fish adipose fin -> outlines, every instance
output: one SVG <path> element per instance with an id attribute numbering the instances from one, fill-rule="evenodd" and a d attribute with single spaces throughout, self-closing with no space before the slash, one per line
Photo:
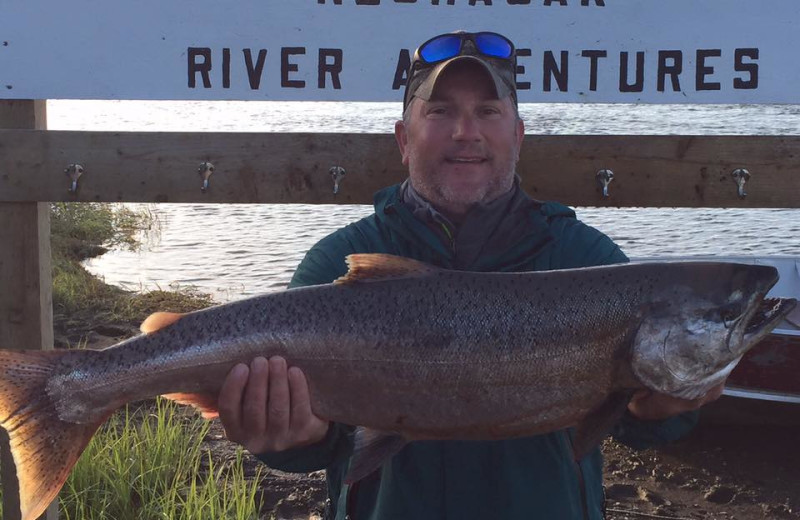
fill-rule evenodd
<path id="1" fill-rule="evenodd" d="M 147 317 L 142 323 L 140 327 L 141 332 L 148 334 L 170 325 L 176 322 L 186 314 L 181 313 L 161 312 L 156 312 Z"/>
<path id="2" fill-rule="evenodd" d="M 579 461 L 597 446 L 622 417 L 633 394 L 633 391 L 620 391 L 610 395 L 605 402 L 586 416 L 578 425 L 576 429 L 573 445 L 575 460 Z"/>
<path id="3" fill-rule="evenodd" d="M 199 411 L 205 419 L 213 419 L 219 416 L 218 407 L 218 396 L 209 394 L 177 393 L 163 394 L 162 397 L 172 400 L 180 404 L 192 406 Z"/>
<path id="4" fill-rule="evenodd" d="M 345 484 L 352 484 L 371 474 L 402 449 L 407 443 L 406 439 L 397 434 L 385 433 L 360 427 L 355 432 L 354 447 L 349 469 L 345 479 Z"/>
<path id="5" fill-rule="evenodd" d="M 41 515 L 57 495 L 79 457 L 100 425 L 107 419 L 108 415 L 84 424 L 63 421 L 59 418 L 54 401 L 48 393 L 47 383 L 62 357 L 66 356 L 79 357 L 96 355 L 95 351 L 12 351 L 0 350 L 0 424 L 8 433 L 10 440 L 10 450 L 15 464 L 20 493 L 21 520 L 33 520 Z"/>
<path id="6" fill-rule="evenodd" d="M 334 281 L 335 284 L 347 284 L 351 283 L 410 278 L 427 276 L 441 270 L 428 264 L 412 259 L 385 254 L 350 254 L 346 258 L 348 273 Z"/>

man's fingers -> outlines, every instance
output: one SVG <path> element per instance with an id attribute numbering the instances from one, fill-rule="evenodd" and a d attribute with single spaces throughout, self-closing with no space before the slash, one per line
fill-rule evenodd
<path id="1" fill-rule="evenodd" d="M 296 415 L 300 418 L 304 412 L 310 412 L 310 399 L 307 382 L 304 374 L 299 368 L 295 367 L 288 368 L 288 378 L 291 395 L 291 403 L 292 423 L 294 424 Z"/>
<path id="2" fill-rule="evenodd" d="M 684 412 L 696 410 L 720 397 L 724 389 L 724 382 L 711 389 L 704 395 L 696 399 L 687 400 L 645 390 L 636 392 L 629 403 L 628 410 L 635 416 L 647 420 L 655 420 L 664 419 Z"/>
<path id="3" fill-rule="evenodd" d="M 270 373 L 269 386 L 269 398 L 267 406 L 268 411 L 267 426 L 267 433 L 269 438 L 278 445 L 282 444 L 285 440 L 289 432 L 290 416 L 290 393 L 288 381 L 286 361 L 280 357 L 274 357 L 269 359 L 269 369 Z"/>
<path id="4" fill-rule="evenodd" d="M 703 396 L 701 404 L 704 405 L 719 399 L 723 392 L 725 387 L 725 383 L 723 382 L 710 390 L 705 396 Z"/>
<path id="5" fill-rule="evenodd" d="M 289 385 L 291 396 L 291 408 L 290 429 L 294 431 L 299 429 L 308 423 L 312 416 L 310 405 L 310 399 L 307 382 L 303 373 L 298 367 L 291 367 L 288 372 Z"/>
<path id="6" fill-rule="evenodd" d="M 242 404 L 242 423 L 244 428 L 247 432 L 249 437 L 256 437 L 264 434 L 266 430 L 267 420 L 267 406 L 269 378 L 269 366 L 267 360 L 263 357 L 257 357 L 250 363 L 250 372 L 246 387 Z"/>
<path id="7" fill-rule="evenodd" d="M 291 392 L 291 434 L 293 439 L 300 444 L 310 444 L 321 441 L 325 436 L 330 425 L 328 421 L 321 419 L 314 414 L 311 408 L 310 395 L 307 381 L 303 372 L 298 367 L 291 367 L 288 372 L 289 384 Z"/>
<path id="8" fill-rule="evenodd" d="M 220 390 L 218 401 L 218 407 L 221 421 L 228 437 L 232 440 L 237 441 L 241 441 L 242 423 L 241 424 L 242 417 L 241 410 L 244 391 L 248 379 L 249 371 L 248 367 L 243 364 L 237 364 L 228 374 Z"/>
<path id="9" fill-rule="evenodd" d="M 227 376 L 220 391 L 219 404 L 220 417 L 229 439 L 242 445 L 252 452 L 280 451 L 289 448 L 318 441 L 325 437 L 329 423 L 315 416 L 311 410 L 309 389 L 306 378 L 299 368 L 287 369 L 287 363 L 283 358 L 275 357 L 268 360 L 263 357 L 253 359 L 249 367 L 244 364 L 236 365 Z"/>

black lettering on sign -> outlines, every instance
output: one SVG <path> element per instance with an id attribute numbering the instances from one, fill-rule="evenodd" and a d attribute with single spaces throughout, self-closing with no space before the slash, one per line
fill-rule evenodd
<path id="1" fill-rule="evenodd" d="M 230 48 L 223 48 L 223 61 L 222 65 L 223 73 L 223 88 L 230 88 Z"/>
<path id="2" fill-rule="evenodd" d="M 564 92 L 568 92 L 568 59 L 569 55 L 568 51 L 561 51 L 560 56 L 560 66 L 556 64 L 554 56 L 552 51 L 545 51 L 543 66 L 544 71 L 543 82 L 543 89 L 546 93 L 551 91 L 551 77 L 555 79 L 558 86 L 559 91 Z"/>
<path id="3" fill-rule="evenodd" d="M 318 69 L 318 88 L 323 89 L 326 87 L 325 80 L 325 75 L 330 73 L 332 85 L 334 89 L 341 89 L 341 82 L 339 76 L 342 70 L 343 54 L 342 49 L 331 49 L 319 48 Z M 333 62 L 328 64 L 328 58 L 332 58 Z"/>
<path id="4" fill-rule="evenodd" d="M 355 5 L 380 5 L 380 0 L 355 0 Z M 342 5 L 342 0 L 332 0 L 333 5 Z M 326 0 L 317 0 L 317 4 L 326 4 Z M 416 2 L 416 0 L 405 0 L 406 3 L 412 3 Z M 402 2 L 404 0 L 395 0 L 396 3 Z"/>
<path id="5" fill-rule="evenodd" d="M 710 66 L 706 66 L 706 58 L 721 57 L 721 49 L 698 49 L 696 62 L 697 66 L 696 73 L 696 91 L 721 90 L 721 84 L 718 82 L 706 82 L 706 77 L 714 73 L 714 67 Z"/>
<path id="6" fill-rule="evenodd" d="M 619 90 L 621 92 L 642 92 L 644 87 L 644 66 L 645 54 L 642 50 L 636 53 L 636 71 L 635 69 L 636 81 L 632 84 L 628 83 L 629 74 L 628 70 L 629 52 L 620 52 L 620 67 Z"/>
<path id="7" fill-rule="evenodd" d="M 734 78 L 733 85 L 735 89 L 754 89 L 758 88 L 759 72 L 758 63 L 749 62 L 745 64 L 744 59 L 748 58 L 752 60 L 759 60 L 759 48 L 737 48 L 735 51 L 734 69 L 738 72 L 745 72 L 749 74 L 749 79 L 745 80 L 741 78 Z"/>
<path id="8" fill-rule="evenodd" d="M 532 53 L 530 48 L 524 48 L 520 49 L 516 49 L 517 62 L 516 71 L 516 76 L 518 77 L 525 74 L 525 66 L 519 63 L 519 57 L 530 57 Z M 522 82 L 517 79 L 516 82 L 516 88 L 519 90 L 531 90 L 531 82 Z"/>
<path id="9" fill-rule="evenodd" d="M 396 69 L 392 86 L 392 90 L 397 90 L 406 85 L 408 78 L 408 74 L 411 64 L 411 60 L 410 51 L 407 49 L 401 49 L 398 57 Z"/>
<path id="10" fill-rule="evenodd" d="M 293 80 L 289 79 L 289 73 L 298 71 L 298 64 L 289 62 L 289 57 L 293 55 L 304 55 L 306 51 L 305 47 L 283 47 L 281 50 L 281 86 L 284 88 L 305 88 L 305 81 L 301 80 Z"/>
<path id="11" fill-rule="evenodd" d="M 580 53 L 582 57 L 586 57 L 590 59 L 590 72 L 589 91 L 597 91 L 598 71 L 598 59 L 607 57 L 607 51 L 603 50 L 584 50 Z"/>
<path id="12" fill-rule="evenodd" d="M 531 1 L 529 0 L 507 0 L 508 5 L 530 5 Z M 594 6 L 605 7 L 604 0 L 594 0 Z M 581 0 L 580 6 L 589 6 L 591 0 Z M 567 6 L 567 0 L 556 0 L 560 5 Z M 552 0 L 544 0 L 544 5 L 547 6 L 552 5 Z"/>
<path id="13" fill-rule="evenodd" d="M 196 88 L 196 74 L 201 73 L 204 88 L 211 88 L 211 85 L 209 73 L 212 67 L 211 56 L 211 48 L 189 47 L 187 51 L 188 69 L 188 88 Z M 202 57 L 203 61 L 198 64 L 197 57 Z"/>
<path id="14" fill-rule="evenodd" d="M 266 57 L 268 52 L 266 49 L 260 49 L 258 55 L 255 65 L 253 63 L 251 48 L 244 48 L 243 52 L 249 84 L 252 90 L 256 90 L 259 88 Z"/>
<path id="15" fill-rule="evenodd" d="M 590 6 L 605 7 L 605 0 L 580 0 L 580 6 Z M 381 4 L 381 0 L 355 0 L 355 5 L 377 6 Z M 568 6 L 568 0 L 543 0 L 543 6 L 550 6 L 556 4 L 562 6 Z M 441 5 L 455 5 L 455 0 L 430 0 L 430 4 L 436 6 Z M 532 0 L 506 0 L 507 5 L 530 5 Z M 475 6 L 480 2 L 484 5 L 489 6 L 493 5 L 493 0 L 468 0 L 468 5 Z M 392 2 L 398 4 L 416 4 L 419 0 L 387 0 L 387 3 Z M 332 5 L 342 5 L 342 0 L 331 0 Z M 323 5 L 329 3 L 325 0 L 317 0 L 317 4 Z"/>
<path id="16" fill-rule="evenodd" d="M 657 85 L 657 89 L 660 93 L 665 91 L 666 75 L 670 76 L 672 91 L 677 92 L 681 91 L 679 77 L 682 72 L 682 51 L 678 50 L 663 50 L 658 52 Z M 671 64 L 667 65 L 667 60 L 671 60 Z"/>

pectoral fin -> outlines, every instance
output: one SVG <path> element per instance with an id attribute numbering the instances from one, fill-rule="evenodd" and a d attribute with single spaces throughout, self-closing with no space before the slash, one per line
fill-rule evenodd
<path id="1" fill-rule="evenodd" d="M 157 312 L 148 316 L 141 325 L 140 329 L 143 333 L 148 334 L 157 331 L 174 323 L 181 319 L 186 314 L 182 313 L 161 312 Z"/>
<path id="2" fill-rule="evenodd" d="M 349 470 L 345 478 L 345 483 L 351 484 L 367 476 L 379 468 L 407 444 L 407 440 L 398 434 L 385 433 L 360 427 L 356 429 L 354 449 Z"/>
<path id="3" fill-rule="evenodd" d="M 610 395 L 605 402 L 588 414 L 577 426 L 573 444 L 575 460 L 580 460 L 598 445 L 625 413 L 628 404 L 634 391 L 620 391 Z"/>
<path id="4" fill-rule="evenodd" d="M 217 403 L 218 399 L 217 395 L 189 393 L 172 393 L 170 394 L 163 394 L 162 397 L 172 400 L 180 404 L 192 406 L 200 412 L 205 419 L 213 419 L 219 416 L 218 407 Z"/>

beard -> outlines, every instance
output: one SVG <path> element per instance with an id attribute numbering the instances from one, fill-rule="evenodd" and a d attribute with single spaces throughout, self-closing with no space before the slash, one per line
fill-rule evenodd
<path id="1" fill-rule="evenodd" d="M 475 182 L 462 184 L 451 180 L 431 168 L 426 168 L 426 172 L 410 168 L 410 177 L 415 190 L 438 210 L 451 218 L 463 216 L 473 207 L 478 204 L 486 204 L 496 199 L 506 193 L 512 188 L 515 175 L 515 161 L 510 161 L 506 165 L 495 165 L 490 174 Z"/>

